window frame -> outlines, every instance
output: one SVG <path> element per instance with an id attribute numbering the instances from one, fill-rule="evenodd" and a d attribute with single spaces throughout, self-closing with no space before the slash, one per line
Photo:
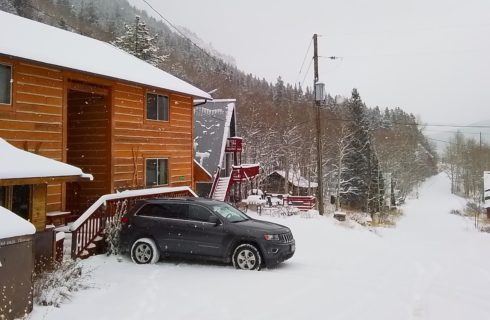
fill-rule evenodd
<path id="1" fill-rule="evenodd" d="M 10 68 L 10 83 L 9 81 L 10 87 L 9 101 L 8 103 L 4 103 L 0 101 L 0 107 L 3 106 L 12 106 L 13 102 L 13 88 L 14 80 L 13 82 L 14 68 L 12 64 L 11 64 L 0 61 L 0 66 L 5 66 Z"/>
<path id="2" fill-rule="evenodd" d="M 152 187 L 169 186 L 170 184 L 170 161 L 169 157 L 160 157 L 156 156 L 158 157 L 145 157 L 144 160 L 144 186 L 147 187 Z M 167 179 L 166 184 L 162 184 L 148 185 L 147 176 L 147 161 L 150 160 L 157 160 L 157 166 L 158 164 L 158 160 L 166 160 L 167 162 Z M 157 180 L 158 182 L 158 178 L 157 176 Z M 157 169 L 158 171 L 158 166 Z"/>
<path id="3" fill-rule="evenodd" d="M 145 108 L 144 113 L 145 111 L 144 117 L 145 121 L 149 121 L 155 123 L 166 123 L 170 122 L 170 96 L 167 94 L 158 93 L 158 92 L 147 91 L 145 94 Z M 150 95 L 154 95 L 156 96 L 156 100 L 157 106 L 156 105 L 157 111 L 157 119 L 154 119 L 148 118 L 148 96 Z M 159 110 L 158 105 L 158 98 L 159 96 L 166 97 L 167 99 L 167 119 L 158 119 L 158 114 Z"/>

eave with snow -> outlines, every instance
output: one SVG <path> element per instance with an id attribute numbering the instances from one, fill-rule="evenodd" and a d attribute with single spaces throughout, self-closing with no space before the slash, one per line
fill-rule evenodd
<path id="1" fill-rule="evenodd" d="M 287 176 L 289 187 L 289 191 L 293 195 L 305 195 L 303 196 L 314 194 L 316 187 L 317 189 L 318 184 L 309 180 L 301 175 L 299 171 L 290 170 Z M 286 175 L 286 171 L 282 170 L 276 170 L 269 174 L 263 182 L 265 191 L 272 193 L 279 193 L 281 194 L 286 192 L 285 187 Z"/>
<path id="2" fill-rule="evenodd" d="M 79 168 L 17 148 L 0 138 L 0 206 L 6 207 L 25 219 L 31 221 L 35 226 L 37 230 L 42 231 L 46 228 L 47 186 L 50 183 L 71 182 L 76 181 L 93 180 L 93 176 L 85 173 Z"/>
<path id="3" fill-rule="evenodd" d="M 43 184 L 59 182 L 88 181 L 93 180 L 93 176 L 89 174 L 83 173 L 81 169 L 71 165 L 16 148 L 0 137 L 0 186 L 17 185 L 24 185 Z"/>
<path id="4" fill-rule="evenodd" d="M 113 46 L 107 43 L 0 11 L 0 27 L 3 31 L 0 49 L 0 136 L 15 147 L 33 152 L 41 156 L 69 164 L 93 176 L 93 181 L 70 175 L 24 177 L 22 183 L 48 183 L 47 194 L 47 211 L 69 211 L 76 214 L 81 213 L 101 196 L 122 190 L 155 187 L 193 187 L 193 110 L 196 99 L 213 99 L 208 93 Z M 4 177 L 4 183 L 11 183 L 19 177 Z"/>

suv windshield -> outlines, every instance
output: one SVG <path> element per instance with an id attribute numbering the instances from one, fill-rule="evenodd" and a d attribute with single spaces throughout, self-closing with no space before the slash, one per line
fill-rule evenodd
<path id="1" fill-rule="evenodd" d="M 225 203 L 221 203 L 223 204 L 217 204 L 212 206 L 212 210 L 219 215 L 224 218 L 231 222 L 238 222 L 242 221 L 249 220 L 248 216 L 247 216 L 243 213 L 237 209 Z"/>

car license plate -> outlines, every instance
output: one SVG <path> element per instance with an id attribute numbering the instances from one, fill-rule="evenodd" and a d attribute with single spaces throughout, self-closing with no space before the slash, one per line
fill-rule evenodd
<path id="1" fill-rule="evenodd" d="M 295 245 L 294 244 L 290 246 L 290 251 L 293 252 L 295 251 Z"/>

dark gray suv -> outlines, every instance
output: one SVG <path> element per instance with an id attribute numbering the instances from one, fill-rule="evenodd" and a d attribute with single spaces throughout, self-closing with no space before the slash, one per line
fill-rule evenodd
<path id="1" fill-rule="evenodd" d="M 222 261 L 228 263 L 232 262 L 237 269 L 258 270 L 263 266 L 270 267 L 292 257 L 295 251 L 295 241 L 289 228 L 278 224 L 257 220 L 250 217 L 228 204 L 220 201 L 198 198 L 187 199 L 157 199 L 140 201 L 125 215 L 121 218 L 122 226 L 120 237 L 121 248 L 123 252 L 130 252 L 132 260 L 139 264 L 154 263 L 158 261 L 161 255 L 166 256 L 192 257 Z"/>

